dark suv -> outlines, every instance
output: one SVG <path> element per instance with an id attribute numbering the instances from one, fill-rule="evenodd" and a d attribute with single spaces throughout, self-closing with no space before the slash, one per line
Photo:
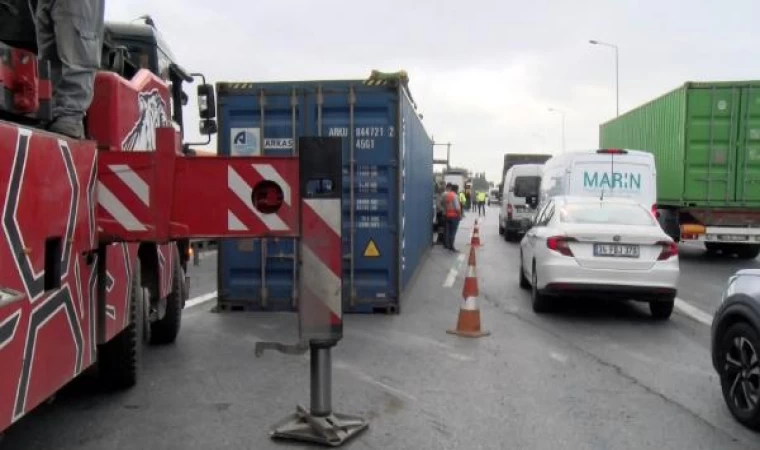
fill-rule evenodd
<path id="1" fill-rule="evenodd" d="M 719 307 L 713 319 L 711 344 L 713 366 L 719 375 L 724 399 L 733 416 L 746 427 L 760 431 L 760 269 L 744 269 L 735 273 L 729 280 Z"/>

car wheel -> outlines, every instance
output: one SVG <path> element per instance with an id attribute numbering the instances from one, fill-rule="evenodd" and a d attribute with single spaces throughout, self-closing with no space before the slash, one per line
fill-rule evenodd
<path id="1" fill-rule="evenodd" d="M 653 318 L 660 320 L 667 320 L 671 315 L 674 308 L 674 297 L 668 297 L 664 299 L 653 300 L 649 302 L 650 311 Z"/>
<path id="2" fill-rule="evenodd" d="M 508 230 L 505 229 L 504 237 L 507 242 L 514 242 L 515 240 L 515 235 L 514 231 Z"/>
<path id="3" fill-rule="evenodd" d="M 544 295 L 538 291 L 537 284 L 537 272 L 534 260 L 533 266 L 531 286 L 531 296 L 532 308 L 534 312 L 539 313 L 547 312 L 549 309 L 549 301 L 546 295 Z"/>
<path id="4" fill-rule="evenodd" d="M 527 290 L 531 287 L 530 283 L 525 275 L 522 251 L 520 255 L 519 276 L 519 284 L 520 288 Z"/>
<path id="5" fill-rule="evenodd" d="M 744 321 L 733 325 L 720 337 L 718 352 L 718 364 L 722 390 L 724 399 L 733 416 L 746 427 L 756 430 L 760 430 L 760 353 L 760 337 L 755 329 Z"/>
<path id="6" fill-rule="evenodd" d="M 499 229 L 499 235 L 504 235 L 505 231 L 504 227 L 503 227 L 500 222 L 499 226 L 498 231 Z"/>

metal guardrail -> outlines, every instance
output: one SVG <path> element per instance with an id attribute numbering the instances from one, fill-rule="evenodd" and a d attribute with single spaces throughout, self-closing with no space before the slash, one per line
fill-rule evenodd
<path id="1" fill-rule="evenodd" d="M 197 267 L 200 263 L 200 253 L 203 252 L 216 250 L 218 247 L 218 240 L 211 240 L 197 239 L 195 240 L 190 240 L 190 247 L 192 251 L 193 265 Z"/>

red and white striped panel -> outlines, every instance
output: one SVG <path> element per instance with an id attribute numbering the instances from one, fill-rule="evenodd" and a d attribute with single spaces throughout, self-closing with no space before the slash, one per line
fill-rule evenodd
<path id="1" fill-rule="evenodd" d="M 281 162 L 242 164 L 230 164 L 227 171 L 228 187 L 237 201 L 231 202 L 227 211 L 227 231 L 237 233 L 267 231 L 277 233 L 297 233 L 298 210 L 292 186 L 297 183 L 292 170 L 295 160 L 291 161 L 279 161 Z M 272 181 L 279 185 L 283 193 L 283 205 L 275 214 L 265 214 L 256 209 L 252 203 L 251 196 L 252 191 L 258 183 L 267 180 Z"/>
<path id="2" fill-rule="evenodd" d="M 299 314 L 301 322 L 301 339 L 340 339 L 342 332 L 342 250 L 341 223 L 341 199 L 304 199 L 302 203 L 301 216 L 302 229 L 301 244 L 301 252 L 302 264 L 299 278 L 300 294 Z"/>
<path id="3" fill-rule="evenodd" d="M 98 201 L 98 216 L 104 231 L 117 232 L 147 232 L 151 223 L 150 192 L 150 185 L 139 173 L 127 164 L 101 164 L 99 170 L 97 193 Z"/>

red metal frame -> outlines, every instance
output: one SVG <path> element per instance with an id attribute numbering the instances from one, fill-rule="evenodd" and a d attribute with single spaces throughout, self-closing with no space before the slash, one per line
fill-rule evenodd
<path id="1" fill-rule="evenodd" d="M 180 154 L 180 136 L 169 121 L 169 89 L 161 79 L 143 69 L 130 81 L 109 72 L 96 75 L 95 98 L 88 115 L 88 132 L 96 141 L 76 141 L 0 120 L 0 188 L 3 231 L 0 246 L 0 432 L 28 412 L 97 360 L 96 346 L 113 338 L 127 326 L 132 272 L 139 257 L 138 250 L 148 242 L 157 254 L 156 281 L 159 297 L 166 297 L 172 288 L 175 245 L 173 240 L 200 237 L 232 237 L 299 236 L 300 202 L 297 158 L 263 158 L 185 157 Z M 105 299 L 98 300 L 97 248 L 106 248 Z M 11 68 L 0 65 L 1 82 L 12 79 Z M 61 258 L 51 258 L 58 244 Z M 272 204 L 281 205 L 272 213 Z M 44 94 L 46 84 L 37 92 Z"/>

